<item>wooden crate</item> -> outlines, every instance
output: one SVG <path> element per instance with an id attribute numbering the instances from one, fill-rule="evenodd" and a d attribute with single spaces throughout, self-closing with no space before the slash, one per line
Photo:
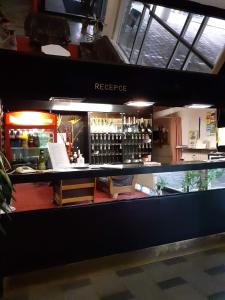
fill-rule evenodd
<path id="1" fill-rule="evenodd" d="M 84 178 L 80 179 L 62 180 L 57 182 L 53 184 L 54 198 L 54 202 L 60 205 L 71 203 L 86 201 L 94 201 L 94 195 L 96 182 L 95 178 Z"/>

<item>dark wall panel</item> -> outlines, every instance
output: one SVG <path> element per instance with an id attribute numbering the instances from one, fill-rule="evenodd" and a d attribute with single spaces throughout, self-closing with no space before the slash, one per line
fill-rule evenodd
<path id="1" fill-rule="evenodd" d="M 1 76 L 1 83 L 0 96 L 6 104 L 10 101 L 17 102 L 24 100 L 30 101 L 35 100 L 49 100 L 50 96 L 65 97 L 86 97 L 95 98 L 98 102 L 105 101 L 116 104 L 120 104 L 128 99 L 138 97 L 145 97 L 154 101 L 162 105 L 182 105 L 195 102 L 212 103 L 219 106 L 223 102 L 225 93 L 225 87 L 223 77 L 197 73 L 187 72 L 183 72 L 153 68 L 124 65 L 111 65 L 68 60 L 64 58 L 57 58 L 53 57 L 25 55 L 1 50 L 0 54 Z M 127 85 L 127 92 L 123 93 L 106 91 L 94 91 L 95 82 L 108 83 Z"/>
<path id="2" fill-rule="evenodd" d="M 42 267 L 87 259 L 127 251 L 193 238 L 225 231 L 225 210 L 224 189 L 212 191 L 173 195 L 160 198 L 154 198 L 124 201 L 96 205 L 67 207 L 42 211 L 37 211 L 12 214 L 11 219 L 3 218 L 3 224 L 7 232 L 6 236 L 0 238 L 1 248 L 2 269 L 4 274 L 10 274 Z"/>

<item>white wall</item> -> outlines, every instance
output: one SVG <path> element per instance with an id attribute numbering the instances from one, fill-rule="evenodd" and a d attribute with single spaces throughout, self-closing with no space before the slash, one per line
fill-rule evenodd
<path id="1" fill-rule="evenodd" d="M 113 39 L 119 19 L 120 9 L 121 11 L 122 4 L 124 0 L 108 0 L 107 6 L 105 19 L 104 23 L 104 27 L 103 34 L 108 36 L 109 38 Z"/>
<path id="2" fill-rule="evenodd" d="M 208 112 L 214 112 L 217 110 L 211 109 L 197 109 L 185 108 L 181 108 L 181 110 L 176 114 L 181 117 L 182 123 L 182 145 L 188 145 L 189 141 L 189 130 L 199 130 L 199 118 L 201 118 L 201 131 L 200 140 L 203 141 L 209 141 L 210 143 L 210 148 L 216 148 L 216 135 L 210 136 L 207 135 L 206 124 L 206 116 Z M 207 152 L 203 150 L 204 151 L 191 151 L 187 150 L 187 151 L 183 150 L 183 153 L 182 158 L 187 161 L 194 160 L 206 160 L 208 157 Z"/>
<path id="3" fill-rule="evenodd" d="M 206 124 L 205 119 L 206 121 L 206 116 L 208 112 L 215 112 L 215 110 L 213 109 L 199 109 L 183 108 L 176 114 L 181 117 L 182 121 L 182 144 L 184 145 L 188 145 L 189 135 L 188 137 L 189 130 L 199 130 L 199 118 L 201 118 L 201 134 L 200 138 L 202 141 L 206 140 L 210 142 L 210 148 L 216 148 L 216 135 L 212 136 L 207 136 Z"/>

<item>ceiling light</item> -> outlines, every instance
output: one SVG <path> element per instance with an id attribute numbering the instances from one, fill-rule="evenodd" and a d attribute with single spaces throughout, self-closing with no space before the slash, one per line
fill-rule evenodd
<path id="1" fill-rule="evenodd" d="M 124 103 L 128 106 L 141 107 L 148 107 L 153 105 L 154 103 L 155 102 L 151 102 L 142 100 L 134 100 Z"/>
<path id="2" fill-rule="evenodd" d="M 188 105 L 184 107 L 190 108 L 203 109 L 212 107 L 212 105 L 208 104 L 190 104 L 192 105 Z"/>

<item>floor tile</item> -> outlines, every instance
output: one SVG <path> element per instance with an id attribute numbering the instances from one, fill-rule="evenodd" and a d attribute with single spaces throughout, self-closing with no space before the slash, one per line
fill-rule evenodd
<path id="1" fill-rule="evenodd" d="M 73 290 L 68 290 L 64 292 L 62 300 L 98 300 L 100 299 L 97 294 L 95 290 L 94 290 L 92 286 L 87 286 L 85 287 Z M 53 298 L 52 300 L 54 300 Z"/>
<path id="2" fill-rule="evenodd" d="M 166 264 L 162 263 L 158 263 L 150 264 L 146 266 L 143 266 L 143 268 L 148 276 L 154 280 L 155 282 L 159 282 L 168 280 L 175 277 L 183 277 L 182 275 L 186 273 L 187 272 L 191 272 L 193 268 L 192 264 L 187 261 L 188 262 L 178 263 L 180 264 L 175 264 L 168 266 Z"/>
<path id="3" fill-rule="evenodd" d="M 63 290 L 77 289 L 87 286 L 91 284 L 91 280 L 87 278 L 84 279 L 76 280 L 73 282 L 61 284 L 59 287 Z"/>
<path id="4" fill-rule="evenodd" d="M 164 264 L 169 266 L 172 265 L 185 262 L 187 261 L 185 257 L 181 256 L 179 257 L 172 258 L 164 261 L 163 262 Z"/>
<path id="5" fill-rule="evenodd" d="M 192 271 L 190 270 L 181 276 L 187 281 L 188 285 L 192 286 L 195 289 L 206 296 L 217 293 L 224 289 L 224 283 L 217 279 L 217 277 L 209 275 L 202 270 L 199 270 L 195 268 L 194 267 Z"/>
<path id="6" fill-rule="evenodd" d="M 90 276 L 92 283 L 93 288 L 95 289 L 97 293 L 100 298 L 106 295 L 109 295 L 119 293 L 125 290 L 127 290 L 126 286 L 119 276 L 112 270 L 109 271 L 99 272 L 96 274 L 90 274 Z"/>
<path id="7" fill-rule="evenodd" d="M 132 274 L 137 274 L 143 272 L 143 269 L 140 267 L 132 267 L 134 268 L 125 269 L 116 271 L 116 274 L 120 277 L 134 275 Z"/>
<path id="8" fill-rule="evenodd" d="M 202 252 L 200 253 L 187 256 L 187 260 L 196 267 L 197 267 L 203 270 L 212 268 L 218 265 L 221 265 L 225 263 L 225 253 L 221 253 L 223 252 L 213 255 L 206 255 Z"/>
<path id="9" fill-rule="evenodd" d="M 212 255 L 224 253 L 224 248 L 213 248 L 215 249 L 210 249 L 203 252 L 203 254 L 208 255 Z"/>
<path id="10" fill-rule="evenodd" d="M 188 285 L 189 284 L 185 284 L 183 285 L 177 286 L 163 291 L 168 296 L 169 296 L 174 300 L 205 300 L 207 299 L 205 295 L 200 292 L 194 289 L 193 287 Z"/>
<path id="11" fill-rule="evenodd" d="M 212 276 L 213 276 L 225 273 L 225 265 L 218 265 L 220 266 L 216 266 L 212 268 L 205 270 L 206 273 Z"/>
<path id="12" fill-rule="evenodd" d="M 141 273 L 134 276 L 123 277 L 123 280 L 126 286 L 131 292 L 134 295 L 135 299 L 142 300 L 147 300 L 145 299 L 152 300 L 173 300 L 173 298 L 168 295 L 165 294 L 164 290 L 163 290 L 144 273 Z"/>
<path id="13" fill-rule="evenodd" d="M 221 292 L 208 296 L 208 300 L 225 300 L 225 291 Z"/>
<path id="14" fill-rule="evenodd" d="M 134 299 L 134 297 L 130 291 L 128 290 L 126 291 L 125 291 L 111 295 L 105 296 L 100 299 L 101 300 L 127 300 Z"/>
<path id="15" fill-rule="evenodd" d="M 31 300 L 44 300 L 42 299 L 48 300 L 52 299 L 57 300 L 59 300 L 63 298 L 63 296 L 64 292 L 57 286 L 59 285 L 46 285 L 42 284 L 42 285 L 29 288 L 29 295 L 28 299 Z"/>
<path id="16" fill-rule="evenodd" d="M 176 278 L 172 278 L 168 280 L 160 282 L 157 283 L 160 288 L 164 290 L 172 288 L 177 286 L 180 285 L 186 284 L 186 282 L 183 278 L 179 277 L 174 277 Z"/>

